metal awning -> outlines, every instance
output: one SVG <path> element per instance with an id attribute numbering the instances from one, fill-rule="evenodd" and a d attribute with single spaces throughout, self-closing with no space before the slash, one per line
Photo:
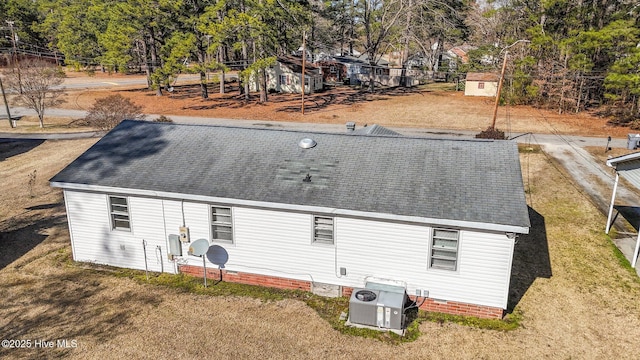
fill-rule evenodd
<path id="1" fill-rule="evenodd" d="M 616 172 L 615 180 L 606 225 L 605 233 L 608 234 L 613 223 L 618 215 L 621 214 L 634 228 L 638 233 L 631 263 L 632 267 L 635 268 L 638 257 L 638 253 L 640 249 L 640 207 L 626 206 L 614 206 L 616 194 L 620 177 L 622 177 L 636 188 L 640 189 L 640 152 L 629 154 L 609 159 L 606 162 L 607 166 L 614 168 Z M 615 208 L 617 212 L 614 218 L 613 212 Z"/>

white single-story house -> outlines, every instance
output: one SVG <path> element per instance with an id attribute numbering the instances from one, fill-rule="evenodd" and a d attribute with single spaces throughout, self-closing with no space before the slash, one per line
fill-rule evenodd
<path id="1" fill-rule="evenodd" d="M 171 273 L 181 272 L 202 276 L 205 263 L 210 277 L 222 276 L 226 281 L 344 295 L 374 279 L 404 285 L 409 295 L 424 297 L 423 310 L 499 318 L 507 305 L 515 241 L 518 234 L 528 234 L 530 226 L 516 142 L 510 141 L 408 138 L 378 127 L 359 132 L 329 133 L 215 126 L 184 125 L 125 120 L 50 180 L 52 186 L 63 189 L 74 260 Z M 210 246 L 204 257 L 190 255 L 188 250 L 196 242 Z"/>
<path id="2" fill-rule="evenodd" d="M 499 78 L 499 74 L 487 73 L 467 73 L 466 77 L 465 88 L 465 96 L 478 96 L 495 97 L 497 92 Z"/>
<path id="3" fill-rule="evenodd" d="M 267 90 L 285 93 L 301 93 L 302 83 L 301 77 L 302 71 L 302 58 L 290 56 L 277 57 L 276 64 L 266 70 L 267 78 Z M 305 62 L 305 93 L 308 94 L 323 90 L 324 84 L 321 69 L 310 62 Z M 253 76 L 249 83 L 250 91 L 259 91 L 256 80 Z"/>

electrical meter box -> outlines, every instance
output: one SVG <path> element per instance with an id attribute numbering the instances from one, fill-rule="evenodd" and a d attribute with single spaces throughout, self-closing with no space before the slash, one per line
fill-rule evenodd
<path id="1" fill-rule="evenodd" d="M 168 255 L 169 260 L 173 260 L 174 258 L 178 256 L 182 256 L 182 245 L 180 241 L 180 236 L 175 234 L 170 234 L 168 237 L 169 246 L 169 250 Z"/>
<path id="2" fill-rule="evenodd" d="M 188 227 L 183 226 L 179 228 L 179 233 L 180 241 L 184 243 L 188 243 L 190 242 L 189 229 Z"/>

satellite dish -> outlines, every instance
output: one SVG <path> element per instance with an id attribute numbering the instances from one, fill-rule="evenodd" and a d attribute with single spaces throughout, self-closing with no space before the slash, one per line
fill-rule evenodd
<path id="1" fill-rule="evenodd" d="M 228 252 L 222 246 L 218 245 L 213 245 L 209 247 L 209 248 L 206 254 L 207 259 L 212 263 L 219 266 L 220 268 L 224 268 L 224 265 L 227 263 L 229 256 Z"/>
<path id="2" fill-rule="evenodd" d="M 206 254 L 209 247 L 209 243 L 208 240 L 204 239 L 200 239 L 196 240 L 190 245 L 188 253 L 191 255 L 198 256 L 202 256 Z"/>

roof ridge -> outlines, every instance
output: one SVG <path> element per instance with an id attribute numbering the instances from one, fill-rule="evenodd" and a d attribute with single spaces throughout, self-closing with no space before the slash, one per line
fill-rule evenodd
<path id="1" fill-rule="evenodd" d="M 130 123 L 152 124 L 155 126 L 169 126 L 192 127 L 218 128 L 235 129 L 243 130 L 275 132 L 275 131 L 289 133 L 312 134 L 330 135 L 339 136 L 348 136 L 353 137 L 350 133 L 344 132 L 335 132 L 316 130 L 280 129 L 282 128 L 266 128 L 246 126 L 221 125 L 217 124 L 197 124 L 175 123 L 155 122 L 147 120 L 124 119 L 121 123 L 127 122 Z M 363 136 L 363 138 L 398 138 L 410 140 L 448 141 L 461 142 L 508 142 L 503 140 L 468 138 L 447 138 L 431 137 L 409 136 L 402 134 L 402 137 L 391 135 L 371 135 Z M 371 126 L 377 125 L 381 127 L 385 126 L 377 124 L 372 124 Z M 330 125 L 332 124 L 321 123 L 324 125 Z"/>

